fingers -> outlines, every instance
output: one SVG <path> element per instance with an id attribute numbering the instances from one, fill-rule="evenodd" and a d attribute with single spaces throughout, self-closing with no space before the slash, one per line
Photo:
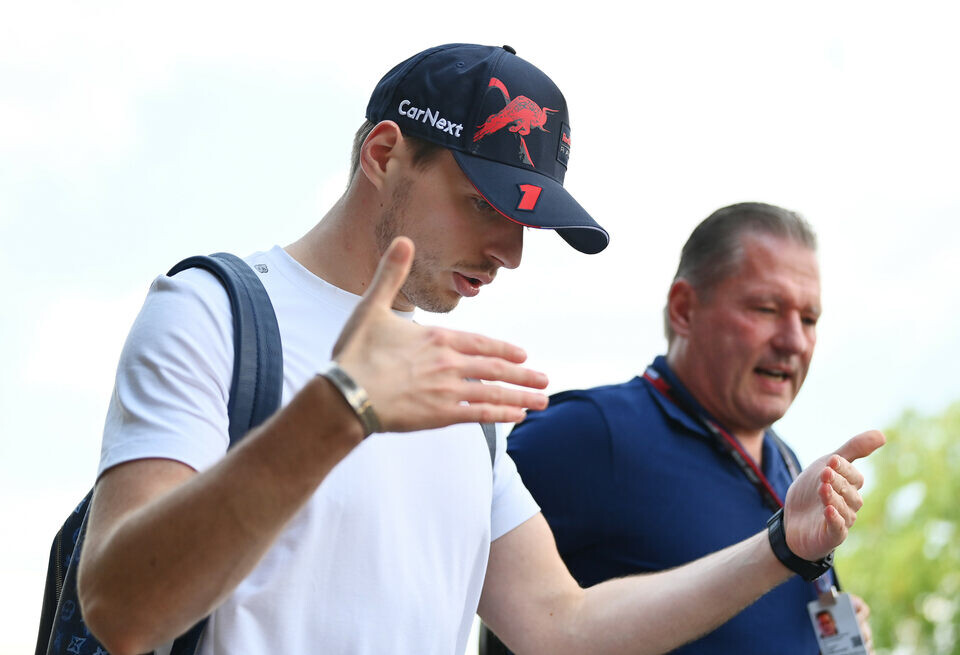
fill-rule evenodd
<path id="1" fill-rule="evenodd" d="M 828 459 L 827 466 L 836 471 L 844 480 L 857 489 L 862 488 L 864 480 L 862 473 L 849 462 L 839 455 L 835 454 Z"/>
<path id="2" fill-rule="evenodd" d="M 414 244 L 409 238 L 400 236 L 394 239 L 381 259 L 370 286 L 365 295 L 367 302 L 389 309 L 407 277 L 413 260 L 414 250 Z"/>
<path id="3" fill-rule="evenodd" d="M 443 339 L 445 343 L 462 354 L 476 356 L 493 357 L 517 363 L 521 363 L 526 360 L 526 352 L 521 348 L 509 343 L 472 333 L 434 328 L 432 336 L 438 339 Z"/>
<path id="4" fill-rule="evenodd" d="M 835 452 L 849 462 L 868 455 L 883 445 L 886 441 L 884 436 L 880 431 L 874 430 L 870 430 L 854 437 L 847 442 Z"/>
<path id="5" fill-rule="evenodd" d="M 460 388 L 460 398 L 471 404 L 484 404 L 496 406 L 512 406 L 537 410 L 545 409 L 548 403 L 548 398 L 542 394 L 507 388 L 496 385 L 465 381 Z"/>
<path id="6" fill-rule="evenodd" d="M 867 603 L 862 598 L 855 594 L 849 593 L 858 621 L 867 619 L 870 615 L 870 609 Z"/>
<path id="7" fill-rule="evenodd" d="M 856 519 L 856 507 L 863 506 L 861 501 L 858 506 L 850 504 L 835 488 L 832 482 L 824 479 L 830 477 L 830 470 L 826 469 L 822 475 L 822 484 L 818 490 L 820 498 L 824 506 L 834 508 L 844 521 L 844 525 L 848 527 L 852 525 Z"/>
<path id="8" fill-rule="evenodd" d="M 538 389 L 544 389 L 548 384 L 547 376 L 541 372 L 505 362 L 501 359 L 477 357 L 465 358 L 462 367 L 463 377 L 481 380 L 496 381 L 526 387 Z"/>
<path id="9" fill-rule="evenodd" d="M 863 505 L 863 501 L 858 489 L 862 487 L 863 477 L 856 469 L 852 469 L 851 475 L 853 480 L 840 473 L 835 468 L 828 466 L 821 474 L 821 481 L 830 484 L 832 488 L 843 501 L 848 506 L 852 509 L 854 513 L 860 510 Z"/>
<path id="10" fill-rule="evenodd" d="M 824 525 L 824 529 L 827 535 L 828 542 L 838 545 L 846 539 L 848 532 L 848 527 L 844 518 L 834 505 L 828 505 L 823 509 Z"/>
<path id="11" fill-rule="evenodd" d="M 856 619 L 859 627 L 864 644 L 871 655 L 875 652 L 872 647 L 872 630 L 869 623 L 870 609 L 863 599 L 856 595 L 851 593 L 850 596 L 855 612 Z"/>
<path id="12" fill-rule="evenodd" d="M 484 423 L 488 422 L 495 423 L 518 423 L 524 420 L 526 416 L 526 412 L 523 408 L 500 405 L 494 405 L 482 404 L 464 404 L 457 407 L 446 422 L 450 424 L 455 423 L 470 423 L 477 422 Z"/>
<path id="13" fill-rule="evenodd" d="M 826 467 L 821 471 L 819 478 L 821 484 L 818 492 L 823 505 L 832 505 L 843 518 L 847 527 L 851 526 L 856 518 L 856 513 L 863 507 L 863 500 L 858 490 L 863 484 L 863 476 L 854 466 L 838 455 L 833 455 L 828 459 Z"/>

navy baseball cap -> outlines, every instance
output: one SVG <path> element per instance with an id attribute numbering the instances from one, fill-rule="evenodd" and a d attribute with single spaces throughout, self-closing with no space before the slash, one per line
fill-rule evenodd
<path id="1" fill-rule="evenodd" d="M 502 215 L 525 226 L 555 229 L 573 248 L 592 255 L 605 249 L 610 237 L 562 186 L 570 154 L 571 138 L 566 102 L 558 87 L 539 69 L 517 56 L 512 48 L 462 44 L 448 44 L 424 50 L 394 67 L 377 83 L 365 115 L 374 124 L 386 119 L 396 122 L 404 134 L 430 141 L 451 150 L 461 169 L 485 200 Z"/>

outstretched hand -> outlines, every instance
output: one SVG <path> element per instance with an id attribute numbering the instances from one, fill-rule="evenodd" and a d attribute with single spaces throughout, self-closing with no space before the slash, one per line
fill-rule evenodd
<path id="1" fill-rule="evenodd" d="M 833 453 L 817 460 L 806 469 L 791 486 L 787 495 L 784 512 L 784 524 L 787 544 L 791 551 L 800 557 L 809 560 L 817 560 L 823 558 L 843 542 L 863 503 L 859 491 L 863 485 L 864 477 L 851 463 L 857 459 L 867 456 L 886 442 L 882 432 L 871 430 L 855 436 Z"/>
<path id="2" fill-rule="evenodd" d="M 523 350 L 508 343 L 475 334 L 419 325 L 394 315 L 391 307 L 409 272 L 414 252 L 413 242 L 405 237 L 397 237 L 382 257 L 370 287 L 345 325 L 333 350 L 333 359 L 365 389 L 385 431 L 409 431 L 440 427 L 461 422 L 518 422 L 525 417 L 525 408 L 542 409 L 548 404 L 545 394 L 472 381 L 466 379 L 502 382 L 534 389 L 545 389 L 548 381 L 544 374 L 519 366 L 527 358 Z"/>

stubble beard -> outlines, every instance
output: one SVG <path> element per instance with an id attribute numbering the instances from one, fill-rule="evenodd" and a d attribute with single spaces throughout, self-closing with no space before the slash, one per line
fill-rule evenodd
<path id="1" fill-rule="evenodd" d="M 399 292 L 413 305 L 425 311 L 436 313 L 448 313 L 458 305 L 459 297 L 445 298 L 437 291 L 431 288 L 429 270 L 439 270 L 439 261 L 416 246 L 414 259 L 406 280 Z M 412 182 L 408 177 L 399 181 L 393 193 L 390 206 L 382 213 L 375 227 L 376 242 L 381 257 L 395 238 L 406 234 L 407 222 L 406 209 L 409 204 Z"/>

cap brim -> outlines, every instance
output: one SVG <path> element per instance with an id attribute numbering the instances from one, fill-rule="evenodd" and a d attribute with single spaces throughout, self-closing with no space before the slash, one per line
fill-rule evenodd
<path id="1" fill-rule="evenodd" d="M 558 182 L 540 173 L 452 150 L 453 155 L 461 169 L 485 200 L 499 212 L 509 219 L 526 226 L 556 230 L 564 240 L 577 250 L 587 254 L 600 253 L 609 244 L 609 235 Z"/>

